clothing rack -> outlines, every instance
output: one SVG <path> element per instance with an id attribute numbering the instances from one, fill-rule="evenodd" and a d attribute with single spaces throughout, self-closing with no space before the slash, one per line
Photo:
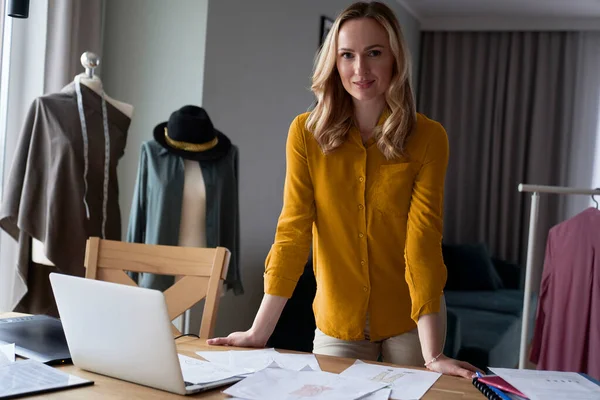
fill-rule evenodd
<path id="1" fill-rule="evenodd" d="M 522 325 L 520 345 L 519 364 L 519 369 L 524 369 L 527 358 L 527 340 L 529 329 L 529 323 L 531 302 L 532 268 L 535 263 L 534 256 L 534 251 L 537 235 L 538 211 L 540 193 L 556 194 L 585 195 L 591 196 L 600 195 L 600 189 L 589 189 L 553 186 L 519 184 L 518 188 L 519 192 L 531 192 L 531 202 L 529 228 L 528 239 L 524 296 L 522 319 Z"/>

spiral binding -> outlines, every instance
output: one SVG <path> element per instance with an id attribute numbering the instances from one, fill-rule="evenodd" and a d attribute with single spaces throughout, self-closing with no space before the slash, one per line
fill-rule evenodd
<path id="1" fill-rule="evenodd" d="M 472 384 L 482 393 L 486 396 L 487 399 L 492 400 L 503 400 L 500 396 L 493 391 L 488 385 L 482 382 L 479 382 L 477 378 L 473 378 Z"/>

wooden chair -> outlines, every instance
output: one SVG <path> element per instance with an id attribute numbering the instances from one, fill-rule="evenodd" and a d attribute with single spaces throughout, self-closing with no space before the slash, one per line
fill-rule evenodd
<path id="1" fill-rule="evenodd" d="M 201 248 L 152 245 L 106 240 L 91 236 L 87 241 L 85 260 L 86 278 L 95 279 L 133 286 L 138 286 L 124 271 L 172 275 L 180 278 L 164 292 L 169 316 L 172 321 L 201 300 L 206 298 L 199 335 L 203 339 L 213 338 L 218 306 L 224 281 L 227 274 L 231 251 L 223 247 L 211 248 Z M 175 335 L 181 334 L 176 327 L 172 326 Z"/>

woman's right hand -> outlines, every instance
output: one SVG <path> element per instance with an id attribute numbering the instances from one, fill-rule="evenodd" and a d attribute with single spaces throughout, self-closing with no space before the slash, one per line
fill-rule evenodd
<path id="1" fill-rule="evenodd" d="M 208 345 L 219 345 L 243 347 L 256 347 L 260 348 L 265 346 L 273 332 L 288 298 L 265 294 L 262 301 L 253 324 L 249 330 L 240 332 L 235 332 L 230 334 L 226 337 L 220 337 L 206 340 Z"/>
<path id="2" fill-rule="evenodd" d="M 246 347 L 261 348 L 265 346 L 267 340 L 258 337 L 255 333 L 250 330 L 242 332 L 236 332 L 232 333 L 226 337 L 220 337 L 207 340 L 207 344 L 212 345 L 234 346 L 239 347 Z"/>

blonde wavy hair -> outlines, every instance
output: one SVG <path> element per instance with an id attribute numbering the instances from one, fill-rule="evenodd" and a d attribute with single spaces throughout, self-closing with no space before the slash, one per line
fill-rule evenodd
<path id="1" fill-rule="evenodd" d="M 348 20 L 363 18 L 371 18 L 378 22 L 387 32 L 392 53 L 395 59 L 392 78 L 386 94 L 386 106 L 390 114 L 382 126 L 376 127 L 373 133 L 379 149 L 388 160 L 405 154 L 405 143 L 416 122 L 416 110 L 410 80 L 410 55 L 400 26 L 392 10 L 385 4 L 378 2 L 357 2 L 345 9 L 336 19 L 315 59 L 311 89 L 316 97 L 316 103 L 307 120 L 306 128 L 311 131 L 325 154 L 332 152 L 342 144 L 354 122 L 352 98 L 345 90 L 336 67 L 337 53 L 337 40 L 340 28 Z"/>

